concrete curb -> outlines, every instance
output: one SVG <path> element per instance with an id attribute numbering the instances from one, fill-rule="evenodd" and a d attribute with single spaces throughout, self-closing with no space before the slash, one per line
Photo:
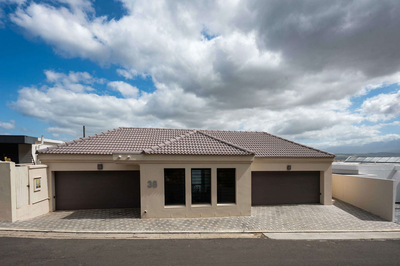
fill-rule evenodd
<path id="1" fill-rule="evenodd" d="M 42 239 L 127 239 L 137 240 L 142 239 L 205 239 L 262 239 L 262 238 L 279 241 L 280 240 L 305 240 L 309 241 L 316 240 L 375 240 L 400 240 L 400 232 L 357 232 L 315 233 L 293 233 L 289 232 L 283 233 L 230 233 L 226 232 L 222 233 L 153 233 L 113 233 L 94 233 L 82 232 L 78 233 L 68 232 L 48 232 L 8 230 L 9 231 L 0 231 L 0 237 Z"/>
<path id="2" fill-rule="evenodd" d="M 400 239 L 400 232 L 349 232 L 345 233 L 263 233 L 264 236 L 270 239 L 277 240 L 381 240 Z"/>
<path id="3" fill-rule="evenodd" d="M 0 232 L 13 232 L 11 231 L 20 232 L 25 232 L 48 233 L 62 233 L 85 234 L 251 234 L 274 233 L 356 233 L 369 232 L 367 233 L 376 232 L 400 232 L 400 229 L 392 229 L 370 230 L 304 230 L 282 231 L 271 230 L 245 231 L 182 231 L 94 231 L 86 230 L 88 231 L 64 230 L 54 230 L 38 229 L 16 228 L 0 228 Z"/>
<path id="4" fill-rule="evenodd" d="M 233 234 L 215 234 L 209 233 L 177 234 L 125 234 L 127 233 L 116 234 L 112 233 L 108 234 L 101 234 L 79 233 L 80 234 L 72 233 L 66 233 L 44 232 L 32 232 L 10 231 L 0 231 L 0 240 L 2 237 L 19 238 L 48 239 L 250 239 L 261 238 L 264 236 L 261 234 L 239 233 Z"/>

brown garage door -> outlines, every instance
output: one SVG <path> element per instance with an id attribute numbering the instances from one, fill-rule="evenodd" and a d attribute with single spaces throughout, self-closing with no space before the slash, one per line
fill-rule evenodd
<path id="1" fill-rule="evenodd" d="M 55 178 L 56 198 L 56 210 L 63 210 L 90 209 L 113 208 L 140 208 L 140 176 L 139 171 L 97 171 L 93 172 L 89 171 L 76 171 L 72 172 L 56 172 Z"/>
<path id="2" fill-rule="evenodd" d="M 252 205 L 255 206 L 269 205 L 292 204 L 319 203 L 320 201 L 320 172 L 297 172 L 287 171 L 279 172 L 270 171 L 266 172 L 252 172 Z"/>

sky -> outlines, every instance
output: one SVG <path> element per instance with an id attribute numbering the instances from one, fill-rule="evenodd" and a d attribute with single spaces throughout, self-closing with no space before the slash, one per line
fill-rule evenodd
<path id="1" fill-rule="evenodd" d="M 19 0 L 0 0 L 0 134 L 26 135 L 64 140 L 82 137 L 82 125 L 86 126 L 87 134 L 95 134 L 121 126 L 264 131 L 319 148 L 343 145 L 361 145 L 379 141 L 400 140 L 400 1 L 353 1 L 349 0 L 337 1 L 310 0 L 296 1 L 234 0 L 225 1 L 99 0 L 53 0 L 41 1 Z"/>

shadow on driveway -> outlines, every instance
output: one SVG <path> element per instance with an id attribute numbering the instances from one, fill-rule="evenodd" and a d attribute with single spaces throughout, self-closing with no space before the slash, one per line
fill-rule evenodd
<path id="1" fill-rule="evenodd" d="M 134 208 L 130 209 L 89 209 L 85 210 L 67 211 L 56 211 L 59 212 L 72 212 L 72 213 L 62 218 L 63 219 L 88 219 L 93 220 L 100 219 L 98 220 L 111 219 L 140 219 L 140 209 L 138 208 Z"/>
<path id="2" fill-rule="evenodd" d="M 368 221 L 388 221 L 376 215 L 366 211 L 362 209 L 348 203 L 346 203 L 337 199 L 334 199 L 334 201 L 333 205 L 338 208 L 355 217 L 361 220 Z"/>

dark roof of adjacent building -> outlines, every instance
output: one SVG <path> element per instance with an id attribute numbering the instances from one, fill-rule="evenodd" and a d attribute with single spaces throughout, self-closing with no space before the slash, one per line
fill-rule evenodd
<path id="1" fill-rule="evenodd" d="M 38 139 L 38 138 L 33 137 L 24 135 L 0 135 L 0 143 L 4 143 L 11 144 L 9 143 L 18 144 L 35 144 Z"/>
<path id="2" fill-rule="evenodd" d="M 131 128 L 121 127 L 109 131 L 44 149 L 38 151 L 39 153 L 54 154 L 111 154 L 120 152 L 142 154 L 164 154 L 187 155 L 255 155 L 255 157 L 312 157 L 319 158 L 334 157 L 335 155 L 263 132 L 245 131 L 196 130 L 192 129 L 141 128 Z"/>

